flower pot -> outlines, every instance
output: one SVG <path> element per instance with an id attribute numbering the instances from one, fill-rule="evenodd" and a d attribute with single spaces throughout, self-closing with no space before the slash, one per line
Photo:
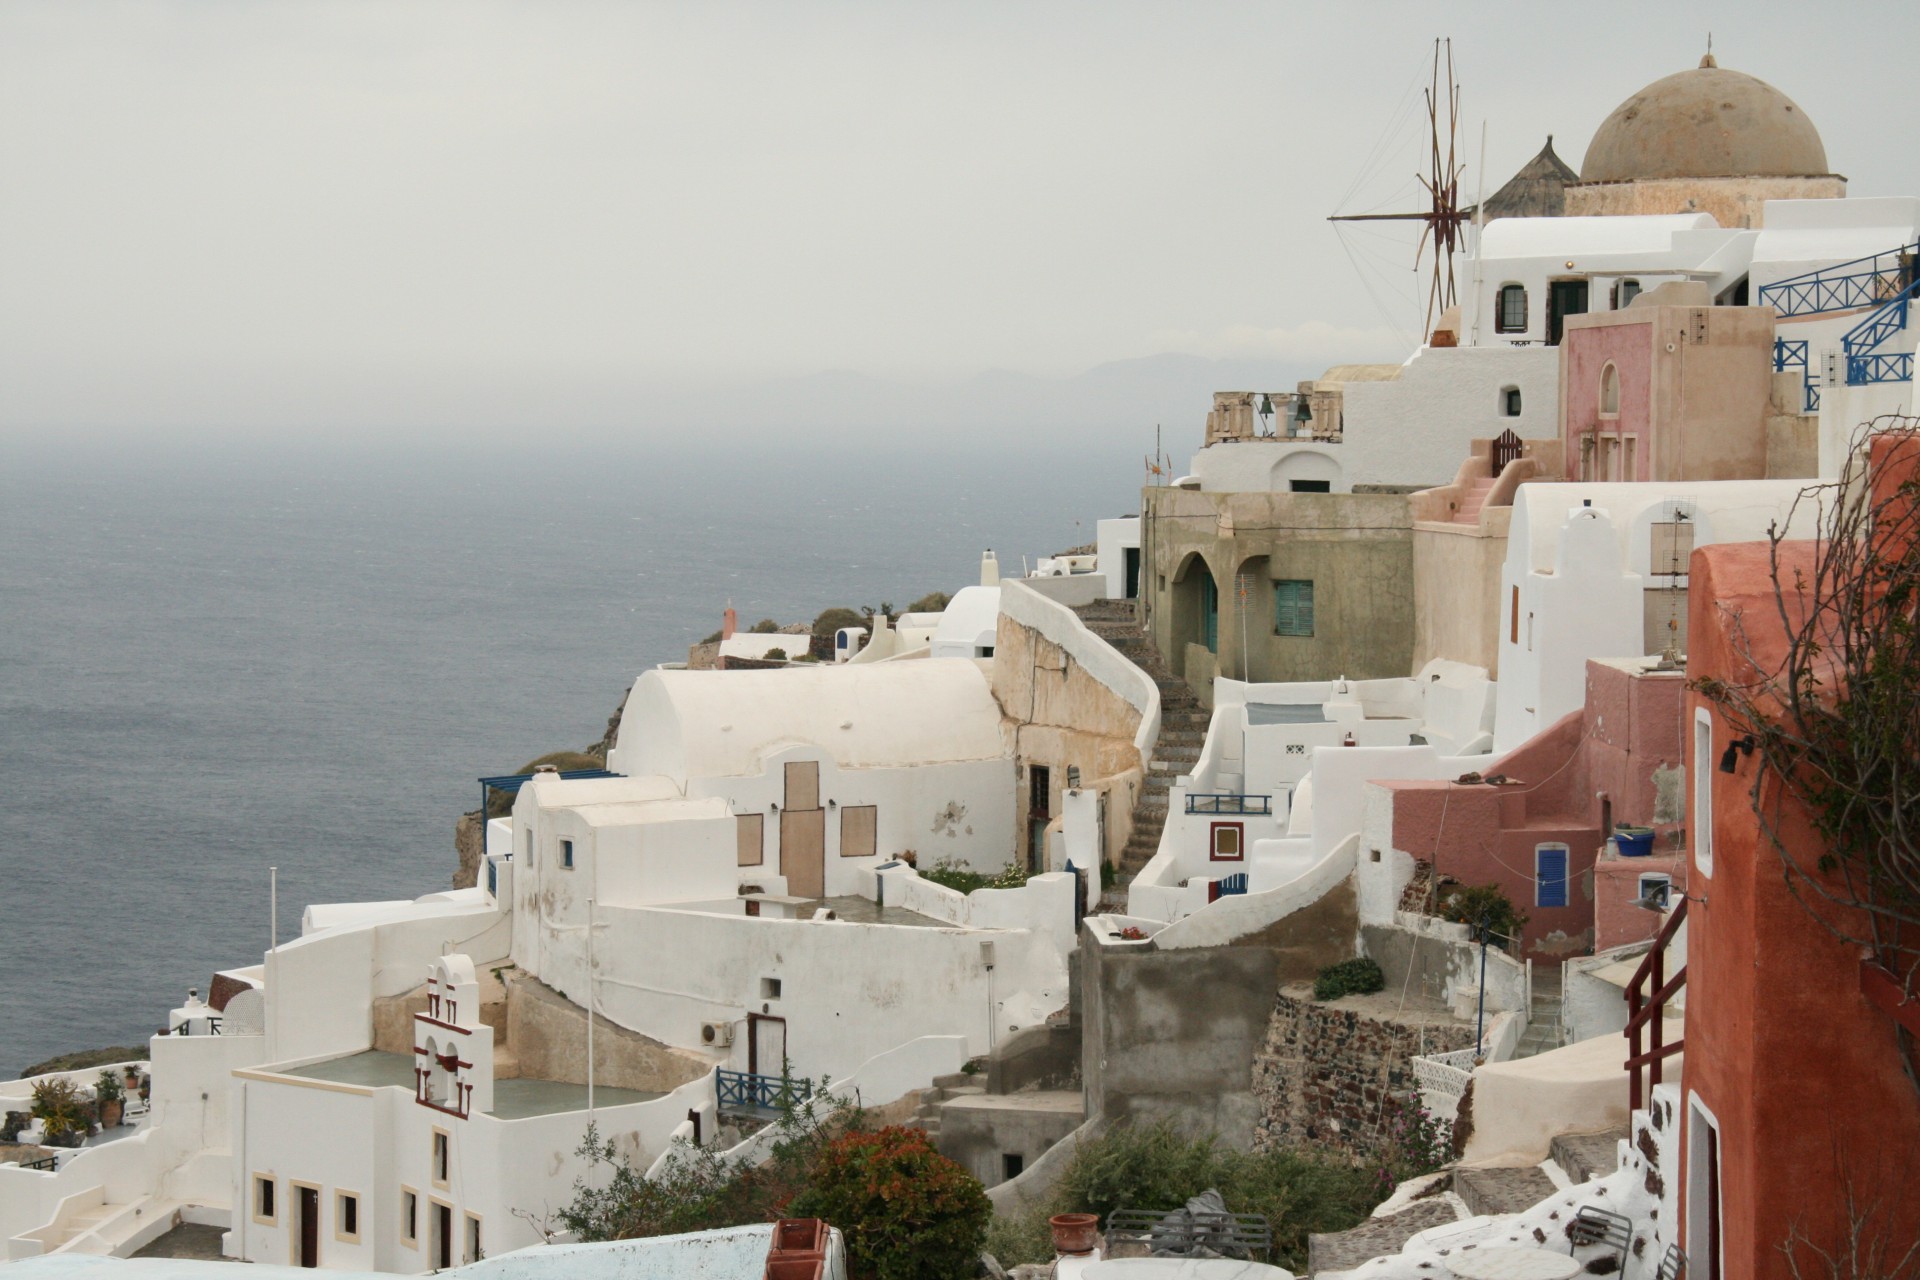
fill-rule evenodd
<path id="1" fill-rule="evenodd" d="M 1094 1249 L 1097 1241 L 1099 1220 L 1096 1215 L 1084 1213 L 1070 1213 L 1051 1216 L 1049 1220 L 1053 1243 L 1057 1253 L 1064 1255 L 1079 1255 L 1089 1253 Z"/>
<path id="2" fill-rule="evenodd" d="M 1622 857 L 1646 857 L 1651 855 L 1655 834 L 1652 827 L 1617 825 L 1614 832 L 1615 843 Z"/>
<path id="3" fill-rule="evenodd" d="M 101 1128 L 117 1127 L 122 1123 L 124 1112 L 124 1100 L 120 1099 L 109 1100 L 99 1103 L 99 1117 Z"/>

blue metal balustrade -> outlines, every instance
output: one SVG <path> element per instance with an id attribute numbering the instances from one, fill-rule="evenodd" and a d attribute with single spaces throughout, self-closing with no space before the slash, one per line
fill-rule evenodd
<path id="1" fill-rule="evenodd" d="M 716 1069 L 716 1102 L 721 1111 L 784 1112 L 804 1102 L 813 1092 L 811 1079 L 764 1075 Z"/>
<path id="2" fill-rule="evenodd" d="M 1186 813 L 1193 814 L 1271 815 L 1271 796 L 1228 793 L 1199 793 L 1186 795 Z"/>
<path id="3" fill-rule="evenodd" d="M 1807 340 L 1792 340 L 1776 339 L 1774 346 L 1774 368 L 1776 372 L 1798 371 L 1802 374 L 1804 395 L 1803 406 L 1805 412 L 1816 412 L 1820 406 L 1821 385 L 1815 372 L 1809 363 L 1809 344 Z"/>
<path id="4" fill-rule="evenodd" d="M 1846 363 L 1846 382 L 1851 386 L 1882 382 L 1910 380 L 1913 374 L 1913 354 L 1880 353 L 1875 349 L 1906 328 L 1912 300 L 1920 290 L 1920 281 L 1910 280 L 1903 289 L 1846 334 L 1841 343 Z"/>
<path id="5" fill-rule="evenodd" d="M 1829 313 L 1876 306 L 1913 289 L 1920 244 L 1910 244 L 1870 256 L 1821 268 L 1760 287 L 1756 294 L 1759 305 L 1771 305 L 1781 318 Z"/>

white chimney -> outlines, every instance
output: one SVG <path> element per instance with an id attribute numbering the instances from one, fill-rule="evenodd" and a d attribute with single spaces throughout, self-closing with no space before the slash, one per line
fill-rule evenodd
<path id="1" fill-rule="evenodd" d="M 990 547 L 983 554 L 981 563 L 980 580 L 980 586 L 998 586 L 1000 581 L 1000 573 L 997 558 Z"/>

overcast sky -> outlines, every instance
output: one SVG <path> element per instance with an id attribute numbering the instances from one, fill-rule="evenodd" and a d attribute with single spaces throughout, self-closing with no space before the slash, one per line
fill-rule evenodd
<path id="1" fill-rule="evenodd" d="M 1401 357 L 1414 328 L 1410 251 L 1387 233 L 1335 234 L 1325 216 L 1416 202 L 1425 126 L 1414 118 L 1434 35 L 1454 37 L 1468 194 L 1476 190 L 1482 121 L 1490 191 L 1553 135 L 1574 167 L 1606 112 L 1642 84 L 1696 63 L 1710 28 L 1721 64 L 1774 82 L 1809 112 L 1854 194 L 1920 194 L 1920 144 L 1885 94 L 1911 70 L 1912 6 L 1769 4 L 1050 4 L 694 4 L 207 0 L 135 4 L 11 1 L 0 12 L 0 429 L 107 424 L 162 432 L 201 422 L 314 425 L 335 414 L 407 428 L 511 403 L 516 413 L 637 410 L 650 386 L 844 372 L 931 381 L 996 369 L 1054 376 L 1163 352 L 1304 363 Z"/>

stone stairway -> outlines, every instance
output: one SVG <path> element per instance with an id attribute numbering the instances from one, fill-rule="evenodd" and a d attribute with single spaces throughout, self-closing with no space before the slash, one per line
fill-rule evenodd
<path id="1" fill-rule="evenodd" d="M 1629 1130 L 1622 1128 L 1597 1134 L 1556 1136 L 1551 1143 L 1551 1158 L 1575 1185 L 1612 1174 L 1619 1169 L 1619 1144 L 1629 1138 Z"/>
<path id="2" fill-rule="evenodd" d="M 931 1087 L 920 1091 L 920 1102 L 911 1127 L 919 1127 L 931 1138 L 937 1140 L 940 1132 L 940 1117 L 943 1104 L 954 1098 L 985 1095 L 985 1073 L 977 1075 L 959 1072 L 934 1077 Z"/>
<path id="3" fill-rule="evenodd" d="M 1200 758 L 1211 716 L 1183 681 L 1168 672 L 1151 638 L 1139 627 L 1133 603 L 1123 601 L 1099 601 L 1074 610 L 1088 628 L 1152 679 L 1158 688 L 1161 704 L 1161 728 L 1134 807 L 1132 833 L 1123 853 L 1114 887 L 1101 896 L 1100 910 L 1124 910 L 1127 886 L 1157 851 L 1167 817 L 1171 786 L 1177 779 L 1191 771 Z"/>
<path id="4" fill-rule="evenodd" d="M 1484 507 L 1487 499 L 1496 482 L 1492 477 L 1474 479 L 1462 494 L 1459 504 L 1452 516 L 1452 522 L 1469 525 L 1477 525 L 1480 512 Z"/>
<path id="5" fill-rule="evenodd" d="M 1532 1003 L 1527 1027 L 1514 1053 L 1515 1059 L 1529 1057 L 1561 1047 L 1563 1035 L 1562 1026 L 1562 973 L 1558 964 L 1534 964 L 1532 970 Z"/>

